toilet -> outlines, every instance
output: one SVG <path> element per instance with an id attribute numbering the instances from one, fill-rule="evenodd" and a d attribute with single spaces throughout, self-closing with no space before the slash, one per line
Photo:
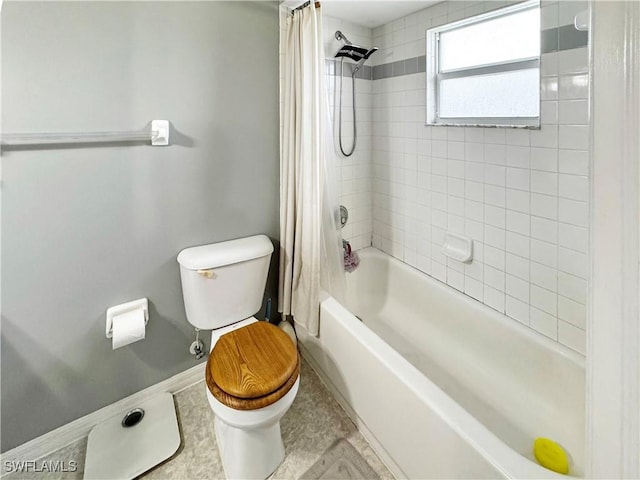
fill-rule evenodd
<path id="1" fill-rule="evenodd" d="M 211 345 L 205 372 L 206 396 L 215 416 L 214 427 L 226 477 L 230 479 L 265 479 L 272 474 L 284 458 L 285 453 L 280 430 L 280 420 L 292 404 L 299 387 L 300 359 L 295 345 L 284 331 L 267 322 L 259 321 L 253 316 L 261 307 L 273 247 L 271 241 L 264 234 L 246 238 L 183 249 L 178 256 L 186 315 L 189 322 L 198 329 L 212 330 Z"/>

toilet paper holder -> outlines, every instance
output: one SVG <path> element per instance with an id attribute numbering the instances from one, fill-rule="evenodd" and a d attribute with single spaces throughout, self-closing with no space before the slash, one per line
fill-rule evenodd
<path id="1" fill-rule="evenodd" d="M 113 338 L 113 317 L 120 315 L 136 310 L 143 310 L 144 313 L 145 325 L 147 324 L 149 319 L 148 300 L 147 298 L 144 298 L 114 306 L 107 309 L 106 316 L 106 338 Z"/>

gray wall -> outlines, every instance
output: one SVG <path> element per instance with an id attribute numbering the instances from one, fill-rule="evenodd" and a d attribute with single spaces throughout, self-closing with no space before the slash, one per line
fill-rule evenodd
<path id="1" fill-rule="evenodd" d="M 2 452 L 193 366 L 196 362 L 187 352 L 194 332 L 185 319 L 176 254 L 184 247 L 262 233 L 278 238 L 278 27 L 277 2 L 50 2 L 4 3 L 2 11 L 2 125 L 4 132 L 53 132 L 138 130 L 154 119 L 169 119 L 172 124 L 173 145 L 166 147 L 108 145 L 68 148 L 8 149 L 3 150 L 2 181 Z M 142 297 L 149 297 L 151 317 L 145 340 L 114 351 L 104 333 L 107 307 Z"/>

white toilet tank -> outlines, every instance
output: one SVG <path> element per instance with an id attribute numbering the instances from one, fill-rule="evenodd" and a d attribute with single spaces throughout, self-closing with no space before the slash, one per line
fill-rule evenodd
<path id="1" fill-rule="evenodd" d="M 186 314 L 189 323 L 200 329 L 209 330 L 224 327 L 250 317 L 259 311 L 262 303 L 273 246 L 269 238 L 263 235 L 249 237 L 213 244 L 187 248 L 180 252 L 177 259 L 180 265 L 181 280 Z"/>

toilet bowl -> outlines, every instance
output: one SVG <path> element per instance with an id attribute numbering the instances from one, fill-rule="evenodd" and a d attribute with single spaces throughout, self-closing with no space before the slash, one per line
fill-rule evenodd
<path id="1" fill-rule="evenodd" d="M 263 479 L 272 474 L 284 458 L 285 452 L 280 430 L 280 421 L 295 399 L 299 385 L 299 356 L 289 337 L 278 328 L 266 322 L 259 322 L 253 317 L 213 333 L 210 352 L 205 373 L 208 402 L 215 416 L 215 432 L 226 477 L 233 479 Z"/>
<path id="2" fill-rule="evenodd" d="M 225 474 L 228 479 L 266 479 L 273 473 L 286 456 L 280 428 L 280 421 L 293 402 L 298 391 L 299 383 L 299 377 L 292 389 L 277 403 L 259 410 L 247 411 L 234 411 L 219 402 L 207 391 L 207 397 L 215 416 L 214 425 L 216 436 Z"/>
<path id="3" fill-rule="evenodd" d="M 211 346 L 205 372 L 206 396 L 215 417 L 214 428 L 226 477 L 230 479 L 265 479 L 272 474 L 284 458 L 285 453 L 280 430 L 280 420 L 292 404 L 298 391 L 300 360 L 296 347 L 287 334 L 268 322 L 258 321 L 253 315 L 260 309 L 273 246 L 266 236 L 259 236 L 185 249 L 178 255 L 187 320 L 198 329 L 212 329 Z"/>
<path id="4" fill-rule="evenodd" d="M 263 479 L 272 474 L 284 458 L 285 453 L 280 430 L 280 421 L 295 399 L 300 384 L 299 369 L 299 359 L 296 352 L 297 367 L 290 378 L 285 383 L 291 382 L 291 386 L 276 400 L 262 407 L 250 409 L 233 408 L 227 404 L 235 402 L 226 398 L 224 403 L 215 397 L 209 384 L 211 379 L 207 378 L 207 398 L 215 416 L 214 425 L 223 466 L 227 478 L 240 479 Z M 240 323 L 239 329 L 245 329 L 252 324 L 279 329 L 262 321 L 258 325 L 253 318 Z M 212 348 L 207 365 L 207 377 L 211 368 L 218 343 L 214 344 Z M 239 358 L 244 353 L 241 345 L 237 352 Z M 246 402 L 254 402 L 253 398 L 247 398 Z M 293 344 L 287 335 L 286 340 Z M 237 396 L 236 401 L 243 402 Z M 254 347 L 249 345 L 249 349 Z"/>

